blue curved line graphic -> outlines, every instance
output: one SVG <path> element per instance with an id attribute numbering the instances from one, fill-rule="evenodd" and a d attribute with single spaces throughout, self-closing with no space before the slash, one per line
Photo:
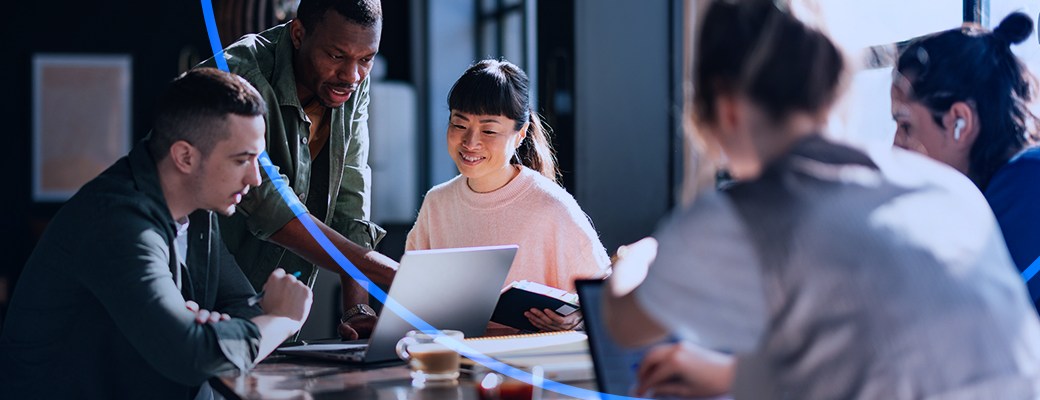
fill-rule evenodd
<path id="1" fill-rule="evenodd" d="M 1040 273 L 1040 256 L 1035 261 L 1029 265 L 1026 269 L 1021 272 L 1022 279 L 1027 283 L 1036 276 L 1039 271 Z"/>
<path id="2" fill-rule="evenodd" d="M 262 151 L 258 158 L 261 167 L 283 199 L 313 238 L 348 275 L 368 288 L 370 294 L 399 316 L 419 330 L 430 332 L 439 332 L 439 330 L 417 316 L 392 298 L 388 298 L 387 293 L 371 281 L 336 248 L 307 215 L 305 208 L 279 174 L 270 159 L 266 151 Z M 460 340 L 445 339 L 442 343 L 463 355 L 495 371 L 530 384 L 536 384 L 531 374 L 503 363 L 473 349 Z M 224 56 L 223 49 L 216 26 L 211 0 L 201 0 L 202 9 L 210 45 L 214 54 L 214 58 L 219 69 L 226 72 L 230 72 Z M 636 399 L 631 397 L 607 394 L 563 384 L 545 378 L 541 385 L 544 389 L 568 396 L 585 399 L 607 399 L 611 400 Z"/>
<path id="3" fill-rule="evenodd" d="M 219 33 L 217 30 L 211 0 L 202 0 L 202 8 L 204 20 L 211 48 L 214 54 L 214 58 L 217 66 L 221 71 L 230 72 L 226 61 L 223 56 L 223 47 L 219 38 Z"/>

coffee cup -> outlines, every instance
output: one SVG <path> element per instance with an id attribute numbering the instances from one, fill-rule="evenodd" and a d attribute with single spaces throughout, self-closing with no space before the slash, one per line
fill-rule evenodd
<path id="1" fill-rule="evenodd" d="M 421 387 L 433 383 L 456 383 L 459 376 L 460 355 L 444 342 L 451 340 L 460 341 L 465 337 L 461 331 L 445 330 L 434 332 L 412 331 L 408 332 L 398 343 L 396 347 L 398 356 L 409 363 L 413 380 L 413 385 Z"/>

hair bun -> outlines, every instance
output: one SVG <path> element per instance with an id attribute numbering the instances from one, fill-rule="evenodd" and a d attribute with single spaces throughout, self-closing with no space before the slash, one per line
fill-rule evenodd
<path id="1" fill-rule="evenodd" d="M 1015 12 L 1005 17 L 993 31 L 993 35 L 1002 40 L 1010 44 L 1017 44 L 1022 42 L 1032 34 L 1033 28 L 1033 21 L 1029 16 L 1021 12 Z"/>

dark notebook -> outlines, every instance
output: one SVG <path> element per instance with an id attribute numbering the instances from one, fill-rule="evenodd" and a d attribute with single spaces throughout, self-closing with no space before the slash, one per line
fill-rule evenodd
<path id="1" fill-rule="evenodd" d="M 576 294 L 570 293 L 538 283 L 526 281 L 513 282 L 500 296 L 497 305 L 491 317 L 491 321 L 525 331 L 535 332 L 539 330 L 523 314 L 532 308 L 541 310 L 548 309 L 553 310 L 563 317 L 580 310 Z"/>

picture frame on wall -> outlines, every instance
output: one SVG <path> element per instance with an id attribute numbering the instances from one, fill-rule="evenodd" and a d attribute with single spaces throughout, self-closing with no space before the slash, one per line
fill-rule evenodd
<path id="1" fill-rule="evenodd" d="M 84 184 L 95 177 L 117 160 L 128 153 L 131 145 L 131 106 L 132 60 L 129 55 L 87 54 L 35 54 L 32 59 L 33 77 L 33 101 L 32 122 L 33 170 L 32 174 L 33 200 L 37 202 L 61 202 L 67 200 Z"/>

